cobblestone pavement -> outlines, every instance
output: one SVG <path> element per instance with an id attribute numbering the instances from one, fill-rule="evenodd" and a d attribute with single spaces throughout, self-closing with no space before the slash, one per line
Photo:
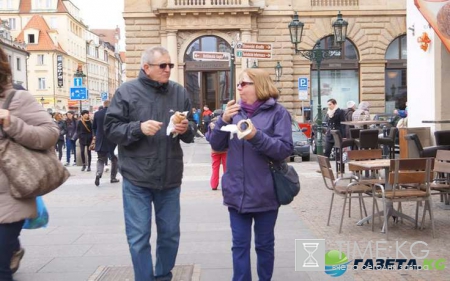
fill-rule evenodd
<path id="1" fill-rule="evenodd" d="M 312 161 L 294 165 L 299 173 L 301 178 L 302 188 L 300 195 L 295 200 L 292 205 L 299 217 L 316 237 L 326 239 L 327 250 L 334 249 L 339 250 L 339 245 L 343 245 L 341 250 L 353 261 L 353 251 L 356 250 L 356 259 L 361 256 L 354 246 L 355 242 L 363 254 L 369 242 L 371 243 L 372 257 L 376 256 L 376 245 L 378 241 L 379 256 L 384 257 L 396 258 L 397 252 L 400 258 L 411 259 L 415 256 L 420 257 L 425 255 L 425 251 L 429 251 L 427 259 L 446 259 L 446 268 L 442 270 L 360 270 L 354 271 L 349 269 L 345 275 L 353 274 L 354 280 L 450 280 L 450 256 L 449 252 L 450 240 L 450 210 L 444 210 L 438 196 L 433 196 L 436 238 L 432 238 L 431 224 L 428 214 L 425 220 L 425 226 L 424 230 L 416 229 L 408 222 L 394 224 L 391 218 L 389 226 L 389 241 L 386 241 L 384 233 L 381 233 L 381 224 L 379 220 L 375 220 L 375 231 L 371 232 L 371 224 L 365 224 L 357 227 L 356 223 L 360 217 L 358 200 L 352 200 L 352 217 L 348 218 L 348 203 L 345 214 L 342 233 L 338 233 L 342 209 L 344 200 L 340 197 L 335 197 L 331 219 L 330 226 L 326 226 L 332 192 L 326 188 L 323 182 L 321 173 L 315 172 L 319 169 L 317 163 L 313 157 Z M 411 216 L 415 215 L 415 203 L 402 203 L 403 212 Z M 365 201 L 369 215 L 372 209 L 372 199 L 368 197 Z M 411 247 L 415 241 L 422 241 L 427 244 L 416 244 Z M 417 263 L 422 264 L 424 258 L 418 258 Z M 421 219 L 422 207 L 419 211 L 419 219 Z M 369 251 L 364 258 L 369 258 Z M 378 205 L 382 208 L 381 200 Z"/>

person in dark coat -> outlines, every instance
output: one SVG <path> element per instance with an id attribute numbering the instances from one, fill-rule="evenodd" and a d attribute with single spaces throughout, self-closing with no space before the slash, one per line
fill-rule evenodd
<path id="1" fill-rule="evenodd" d="M 345 125 L 340 123 L 345 121 L 345 111 L 339 108 L 335 99 L 330 99 L 327 101 L 328 109 L 326 117 L 326 121 L 328 125 L 327 129 L 326 138 L 326 145 L 325 149 L 324 156 L 330 157 L 331 151 L 334 145 L 334 140 L 330 130 L 339 130 L 343 138 L 345 135 Z"/>
<path id="2" fill-rule="evenodd" d="M 76 163 L 76 150 L 77 128 L 77 121 L 74 117 L 74 112 L 69 110 L 66 114 L 67 117 L 65 121 L 66 127 L 66 154 L 67 162 L 64 166 L 69 166 L 70 164 L 70 160 L 72 152 L 73 152 L 74 156 L 74 162 L 73 164 L 75 167 Z"/>
<path id="3" fill-rule="evenodd" d="M 283 161 L 292 154 L 294 148 L 293 144 L 291 116 L 285 108 L 277 102 L 279 92 L 267 71 L 262 69 L 248 68 L 240 76 L 237 90 L 241 98 L 239 102 L 232 100 L 228 102 L 222 116 L 218 118 L 210 137 L 210 143 L 213 150 L 220 151 L 227 151 L 227 168 L 222 178 L 222 190 L 224 205 L 228 206 L 232 236 L 233 280 L 252 280 L 251 271 L 250 251 L 252 243 L 252 227 L 254 230 L 254 239 L 257 258 L 257 266 L 258 280 L 272 280 L 275 256 L 274 242 L 275 244 L 274 230 L 280 206 L 276 197 L 272 176 L 269 166 L 269 161 L 279 162 Z M 248 118 L 252 121 L 253 127 L 249 134 L 240 139 L 236 137 L 230 138 L 230 133 L 220 129 L 229 124 L 235 124 Z"/>
<path id="4" fill-rule="evenodd" d="M 94 134 L 95 144 L 95 150 L 98 156 L 96 177 L 95 180 L 95 185 L 99 186 L 100 182 L 108 156 L 110 157 L 111 163 L 111 174 L 110 183 L 116 183 L 120 181 L 116 178 L 117 172 L 117 164 L 118 160 L 114 152 L 116 145 L 108 140 L 105 136 L 104 129 L 104 122 L 106 111 L 110 104 L 110 101 L 104 101 L 102 109 L 98 111 L 94 114 L 93 126 L 92 126 Z"/>
<path id="5" fill-rule="evenodd" d="M 67 129 L 65 121 L 64 121 L 61 113 L 60 112 L 56 112 L 54 115 L 54 119 L 59 129 L 60 133 L 58 140 L 56 144 L 56 149 L 58 152 L 58 157 L 60 161 L 61 161 L 63 153 L 63 148 L 65 139 L 64 137 L 67 132 Z"/>
<path id="6" fill-rule="evenodd" d="M 82 171 L 86 171 L 86 165 L 87 163 L 87 171 L 91 171 L 91 152 L 89 148 L 93 138 L 92 123 L 91 123 L 88 110 L 82 110 L 80 119 L 77 124 L 77 133 L 79 141 L 82 163 Z M 88 161 L 86 162 L 85 155 L 87 149 Z"/>

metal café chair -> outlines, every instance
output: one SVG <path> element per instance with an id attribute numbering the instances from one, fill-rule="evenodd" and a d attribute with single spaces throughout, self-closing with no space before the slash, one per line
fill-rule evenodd
<path id="1" fill-rule="evenodd" d="M 343 139 L 339 130 L 331 130 L 331 133 L 333 137 L 334 143 L 334 147 L 336 154 L 335 158 L 336 168 L 337 173 L 340 173 L 341 175 L 345 173 L 345 164 L 343 160 L 343 149 L 346 147 L 353 147 L 354 145 L 354 140 L 352 139 Z"/>
<path id="2" fill-rule="evenodd" d="M 335 194 L 344 198 L 344 203 L 341 216 L 339 231 L 340 234 L 342 231 L 343 218 L 344 218 L 347 199 L 349 200 L 352 198 L 358 198 L 359 202 L 360 211 L 361 219 L 363 218 L 363 213 L 362 209 L 364 208 L 365 217 L 367 213 L 364 202 L 363 195 L 366 194 L 372 190 L 370 186 L 362 184 L 356 181 L 356 177 L 353 176 L 349 177 L 340 177 L 336 179 L 332 170 L 329 158 L 323 156 L 317 155 L 318 161 L 321 172 L 326 188 L 332 191 L 332 196 L 331 200 L 327 224 L 328 227 L 330 225 L 330 221 L 333 203 Z M 346 184 L 341 181 L 345 180 L 349 180 L 353 179 L 355 181 Z M 351 208 L 351 205 L 348 206 Z"/>

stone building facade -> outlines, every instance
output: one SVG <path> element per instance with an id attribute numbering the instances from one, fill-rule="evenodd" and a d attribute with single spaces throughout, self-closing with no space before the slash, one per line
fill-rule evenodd
<path id="1" fill-rule="evenodd" d="M 300 49 L 313 49 L 319 39 L 322 43 L 320 47 L 331 47 L 332 22 L 336 20 L 337 11 L 341 11 L 348 24 L 347 41 L 342 49 L 335 57 L 323 63 L 321 73 L 322 105 L 326 105 L 326 100 L 335 97 L 343 108 L 348 100 L 357 102 L 370 101 L 372 113 L 390 112 L 395 107 L 403 107 L 406 99 L 406 1 L 370 0 L 153 0 L 146 1 L 125 0 L 124 13 L 126 28 L 126 48 L 127 78 L 136 78 L 140 69 L 140 57 L 143 50 L 151 46 L 162 45 L 168 49 L 175 67 L 172 73 L 172 79 L 187 87 L 193 96 L 194 106 L 208 105 L 213 108 L 219 108 L 226 100 L 231 86 L 227 62 L 195 62 L 192 57 L 193 50 L 202 51 L 229 52 L 232 41 L 271 43 L 273 47 L 271 60 L 257 60 L 241 58 L 236 58 L 236 80 L 242 69 L 256 65 L 267 70 L 274 79 L 275 66 L 279 61 L 283 68 L 283 74 L 278 84 L 282 94 L 280 101 L 295 115 L 302 115 L 301 102 L 298 97 L 298 77 L 307 77 L 310 81 L 309 97 L 317 103 L 317 74 L 315 64 L 295 53 L 293 45 L 290 41 L 288 26 L 295 11 L 305 25 Z M 308 100 L 304 105 L 309 106 Z"/>

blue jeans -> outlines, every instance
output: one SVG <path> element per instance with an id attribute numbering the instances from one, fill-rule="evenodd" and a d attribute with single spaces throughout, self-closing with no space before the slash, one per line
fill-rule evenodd
<path id="1" fill-rule="evenodd" d="M 74 153 L 74 162 L 76 162 L 76 148 L 75 141 L 70 139 L 66 137 L 66 151 L 67 163 L 70 163 L 70 161 L 72 150 Z"/>
<path id="2" fill-rule="evenodd" d="M 126 232 L 134 269 L 135 281 L 149 281 L 154 280 L 169 281 L 173 278 L 171 271 L 174 267 L 179 245 L 180 233 L 180 187 L 166 190 L 157 190 L 136 186 L 123 177 L 123 197 Z M 152 210 L 152 202 L 154 206 L 157 231 L 156 260 L 155 271 L 153 271 L 153 266 L 150 243 Z"/>
<path id="3" fill-rule="evenodd" d="M 10 267 L 11 259 L 14 252 L 20 250 L 20 244 L 18 238 L 20 234 L 24 222 L 23 220 L 15 223 L 0 224 L 0 281 L 12 281 L 12 273 Z"/>
<path id="4" fill-rule="evenodd" d="M 232 231 L 232 235 L 233 277 L 233 281 L 252 281 L 251 270 L 250 253 L 252 232 L 251 228 L 254 221 L 255 244 L 255 248 L 257 256 L 257 272 L 259 281 L 269 281 L 272 279 L 275 255 L 274 250 L 274 239 L 275 241 L 274 230 L 279 209 L 272 211 L 240 214 L 237 210 L 228 207 L 230 216 L 230 223 Z"/>

